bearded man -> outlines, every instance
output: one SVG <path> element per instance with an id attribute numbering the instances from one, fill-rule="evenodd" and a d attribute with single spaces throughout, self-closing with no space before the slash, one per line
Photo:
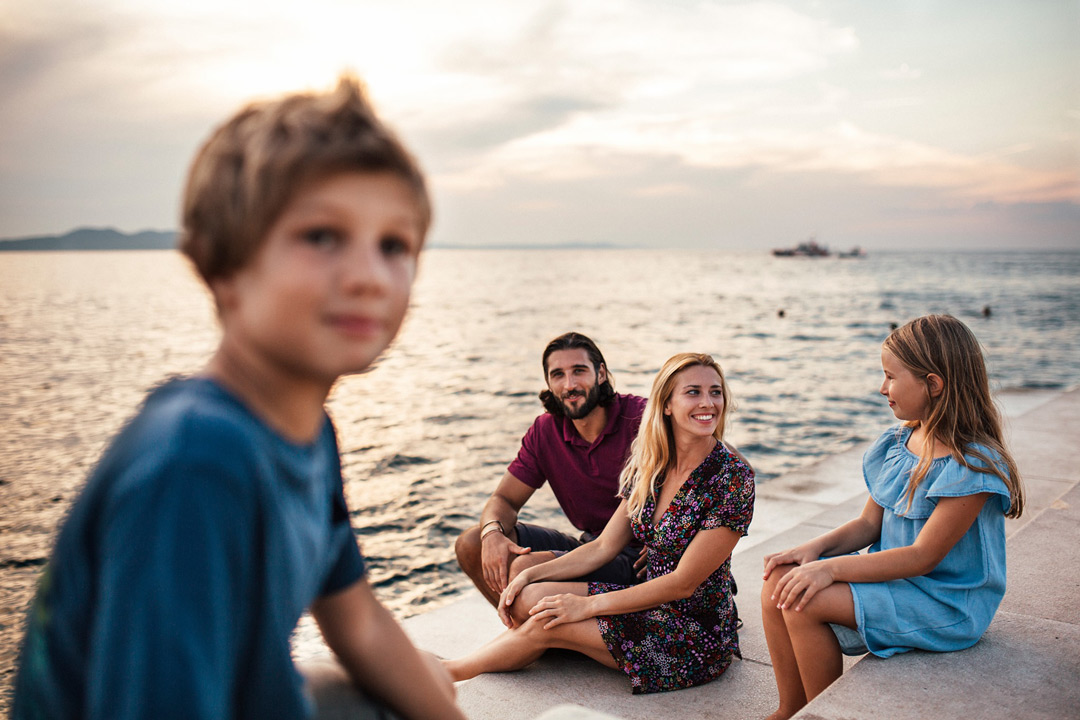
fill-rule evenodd
<path id="1" fill-rule="evenodd" d="M 511 578 L 527 567 L 545 562 L 596 538 L 620 503 L 618 481 L 643 414 L 645 397 L 616 393 L 605 360 L 592 339 L 571 331 L 552 340 L 545 349 L 542 358 L 547 389 L 539 394 L 546 412 L 537 418 L 524 436 L 516 459 L 511 463 L 482 511 L 479 523 L 459 535 L 455 548 L 459 565 L 493 606 Z M 564 513 L 581 535 L 577 537 L 536 525 L 518 522 L 518 513 L 527 501 L 547 481 Z M 629 545 L 612 562 L 580 580 L 628 584 L 638 582 L 635 566 L 639 559 L 641 546 Z"/>

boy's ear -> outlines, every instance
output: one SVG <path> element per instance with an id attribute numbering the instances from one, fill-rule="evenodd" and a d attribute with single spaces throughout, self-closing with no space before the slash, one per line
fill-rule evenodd
<path id="1" fill-rule="evenodd" d="M 938 374 L 931 373 L 926 376 L 926 380 L 930 396 L 935 398 L 939 396 L 943 390 L 944 386 L 944 381 Z"/>
<path id="2" fill-rule="evenodd" d="M 216 309 L 219 316 L 227 309 L 234 305 L 235 295 L 235 284 L 232 280 L 232 277 L 219 277 L 210 281 L 208 285 L 215 303 Z"/>

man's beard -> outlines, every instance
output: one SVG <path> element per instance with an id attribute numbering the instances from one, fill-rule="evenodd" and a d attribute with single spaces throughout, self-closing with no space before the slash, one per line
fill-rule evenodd
<path id="1" fill-rule="evenodd" d="M 566 403 L 566 399 L 575 395 L 580 395 L 580 392 L 575 391 L 562 398 L 563 410 L 566 417 L 572 420 L 582 419 L 591 413 L 598 405 L 600 392 L 598 383 L 592 386 L 585 396 L 584 402 L 576 409 Z"/>

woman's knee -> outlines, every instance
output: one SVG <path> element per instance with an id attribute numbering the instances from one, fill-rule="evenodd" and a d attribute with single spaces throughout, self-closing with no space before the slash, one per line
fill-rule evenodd
<path id="1" fill-rule="evenodd" d="M 581 593 L 580 587 L 570 583 L 558 581 L 548 581 L 527 585 L 517 597 L 511 607 L 511 613 L 517 622 L 523 622 L 531 617 L 528 612 L 543 598 L 568 592 L 578 592 L 578 594 L 587 594 L 587 589 Z"/>
<path id="2" fill-rule="evenodd" d="M 514 618 L 515 622 L 521 624 L 526 622 L 530 617 L 529 610 L 541 599 L 552 593 L 549 591 L 550 583 L 538 583 L 536 584 L 527 585 L 515 599 L 510 608 L 510 614 Z"/>
<path id="3" fill-rule="evenodd" d="M 511 559 L 508 571 L 508 579 L 512 580 L 519 574 L 526 569 L 549 561 L 555 559 L 555 555 L 551 552 L 547 551 L 542 551 L 516 556 Z"/>

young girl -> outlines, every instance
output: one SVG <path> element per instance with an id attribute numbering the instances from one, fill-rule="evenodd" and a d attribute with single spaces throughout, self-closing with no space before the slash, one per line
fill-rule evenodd
<path id="1" fill-rule="evenodd" d="M 573 649 L 628 675 L 633 693 L 671 690 L 704 683 L 721 675 L 738 652 L 737 616 L 731 589 L 730 554 L 751 521 L 754 495 L 753 471 L 722 443 L 728 401 L 726 384 L 719 366 L 709 355 L 685 353 L 669 358 L 655 379 L 629 459 L 621 477 L 622 502 L 598 538 L 554 560 L 528 568 L 510 582 L 499 600 L 500 614 L 510 629 L 471 655 L 445 663 L 454 680 L 465 680 L 480 673 L 520 669 L 551 648 Z M 646 581 L 630 586 L 577 582 L 541 582 L 581 577 L 613 559 L 629 542 L 632 534 L 648 547 Z"/>
<path id="2" fill-rule="evenodd" d="M 960 650 L 976 643 L 988 626 L 1005 592 L 1005 517 L 1020 517 L 1025 499 L 1016 465 L 1004 445 L 999 415 L 991 399 L 984 360 L 976 338 L 964 324 L 947 314 L 920 317 L 891 333 L 882 346 L 882 362 L 885 378 L 880 390 L 902 424 L 883 433 L 863 457 L 864 476 L 871 495 L 859 517 L 826 534 L 794 548 L 765 556 L 762 602 L 764 627 L 779 691 L 779 708 L 770 718 L 789 718 L 842 673 L 841 643 L 847 654 L 870 652 L 882 658 L 914 648 L 936 651 Z M 870 545 L 868 554 L 848 554 Z"/>

